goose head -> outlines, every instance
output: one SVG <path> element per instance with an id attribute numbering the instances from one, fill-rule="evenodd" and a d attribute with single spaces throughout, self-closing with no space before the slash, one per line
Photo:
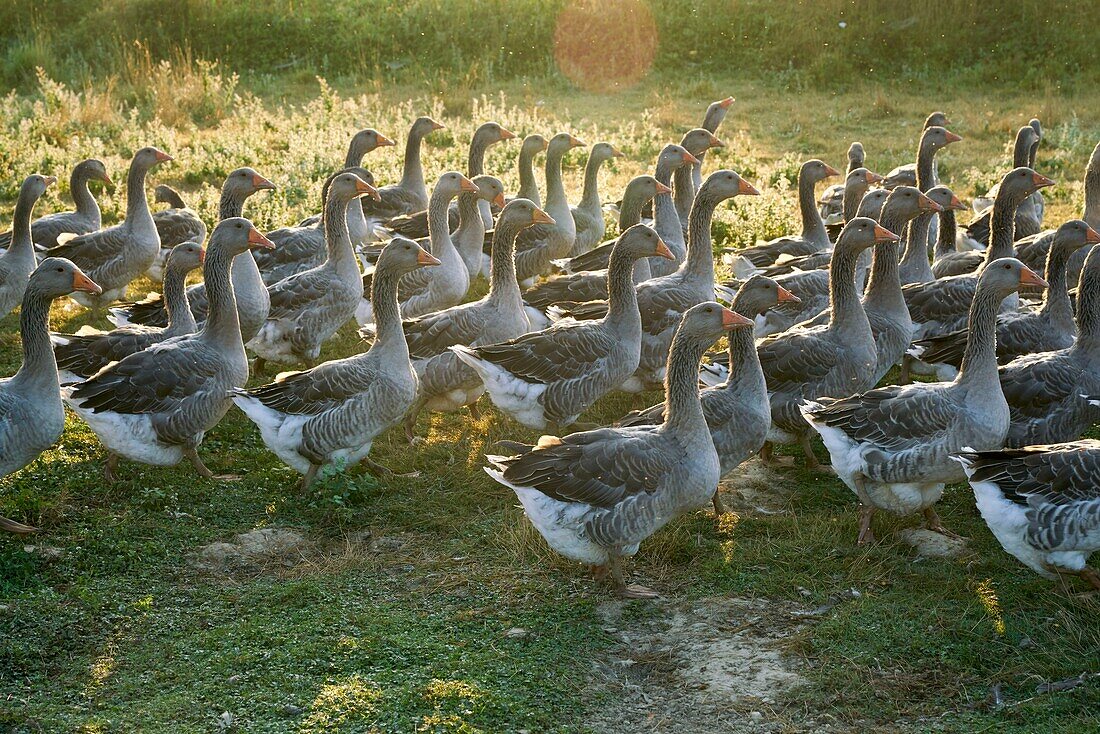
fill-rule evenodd
<path id="1" fill-rule="evenodd" d="M 232 217 L 223 220 L 217 224 L 209 238 L 209 252 L 218 254 L 225 253 L 233 257 L 251 249 L 274 249 L 275 245 L 257 229 L 248 219 L 241 217 Z"/>
<path id="2" fill-rule="evenodd" d="M 657 164 L 658 168 L 665 167 L 671 170 L 675 170 L 683 166 L 698 163 L 699 161 L 696 157 L 681 145 L 669 144 L 664 147 L 659 155 Z"/>
<path id="3" fill-rule="evenodd" d="M 923 126 L 925 129 L 933 126 L 945 127 L 951 123 L 946 114 L 941 111 L 933 111 L 926 119 Z"/>
<path id="4" fill-rule="evenodd" d="M 490 121 L 483 124 L 475 131 L 472 147 L 482 146 L 487 147 L 490 145 L 515 138 L 515 134 L 498 123 Z"/>
<path id="5" fill-rule="evenodd" d="M 350 142 L 348 156 L 349 160 L 360 161 L 363 156 L 380 147 L 391 146 L 395 145 L 394 141 L 372 128 L 361 130 L 354 134 Z"/>
<path id="6" fill-rule="evenodd" d="M 693 155 L 697 156 L 706 152 L 711 148 L 720 147 L 725 147 L 725 143 L 720 140 L 711 132 L 703 128 L 696 128 L 686 133 L 682 139 L 680 145 Z"/>
<path id="7" fill-rule="evenodd" d="M 783 287 L 776 280 L 763 275 L 757 274 L 746 280 L 738 291 L 731 306 L 732 310 L 743 315 L 751 317 L 762 314 L 769 309 L 783 303 L 800 303 L 801 299 Z"/>
<path id="8" fill-rule="evenodd" d="M 443 194 L 449 199 L 456 197 L 462 193 L 470 193 L 477 194 L 479 190 L 476 184 L 458 171 L 451 171 L 441 175 L 437 182 L 434 190 L 434 194 Z"/>
<path id="9" fill-rule="evenodd" d="M 624 154 L 609 143 L 601 142 L 593 146 L 589 157 L 601 163 L 618 157 L 624 157 Z"/>
<path id="10" fill-rule="evenodd" d="M 731 96 L 711 103 L 708 107 L 704 117 L 702 127 L 712 132 L 716 131 L 723 121 L 727 114 L 729 109 L 736 100 Z"/>
<path id="11" fill-rule="evenodd" d="M 548 146 L 548 142 L 542 135 L 536 134 L 532 134 L 525 137 L 521 145 L 521 155 L 532 157 L 538 153 L 546 150 Z"/>
<path id="12" fill-rule="evenodd" d="M 886 189 L 879 188 L 867 192 L 861 200 L 857 215 L 863 217 L 869 217 L 877 220 L 881 218 L 881 213 L 884 205 L 891 192 Z"/>
<path id="13" fill-rule="evenodd" d="M 704 182 L 699 191 L 698 195 L 700 199 L 712 198 L 719 201 L 735 197 L 739 195 L 758 196 L 760 192 L 751 184 L 734 171 L 727 169 L 723 169 L 710 174 Z"/>
<path id="14" fill-rule="evenodd" d="M 882 218 L 887 218 L 891 221 L 907 222 L 916 217 L 923 211 L 942 212 L 942 207 L 914 186 L 898 186 L 890 192 L 882 209 Z"/>
<path id="15" fill-rule="evenodd" d="M 495 177 L 487 175 L 474 176 L 472 180 L 477 188 L 476 198 L 490 202 L 493 206 L 503 207 L 505 204 L 504 187 L 502 181 Z"/>
<path id="16" fill-rule="evenodd" d="M 19 199 L 26 202 L 34 203 L 44 195 L 48 187 L 56 183 L 56 178 L 52 176 L 48 176 L 40 174 L 33 174 L 24 179 L 21 185 Z"/>
<path id="17" fill-rule="evenodd" d="M 91 280 L 80 268 L 68 259 L 57 257 L 50 257 L 43 260 L 31 275 L 27 288 L 50 298 L 57 298 L 77 291 L 95 295 L 102 294 L 102 288 Z"/>
<path id="18" fill-rule="evenodd" d="M 816 183 L 824 180 L 827 178 L 840 175 L 838 170 L 818 159 L 812 159 L 803 163 L 800 169 L 799 180 L 808 180 Z"/>
<path id="19" fill-rule="evenodd" d="M 643 224 L 637 224 L 630 227 L 621 234 L 614 247 L 627 255 L 631 261 L 646 257 L 660 257 L 674 261 L 675 257 L 653 228 Z"/>
<path id="20" fill-rule="evenodd" d="M 754 321 L 712 301 L 698 304 L 687 310 L 682 317 L 678 331 L 680 335 L 702 345 L 710 345 L 725 332 L 740 329 L 753 328 Z"/>
<path id="21" fill-rule="evenodd" d="M 553 136 L 549 142 L 547 150 L 547 158 L 561 157 L 572 148 L 583 147 L 585 143 L 569 133 L 562 132 Z"/>
<path id="22" fill-rule="evenodd" d="M 329 182 L 328 189 L 328 195 L 340 201 L 347 202 L 368 195 L 377 200 L 380 198 L 377 189 L 370 183 L 351 169 L 346 169 L 332 176 Z"/>
<path id="23" fill-rule="evenodd" d="M 1007 173 L 1002 180 L 998 192 L 997 201 L 1006 203 L 1014 207 L 1018 205 L 1034 192 L 1042 188 L 1054 185 L 1055 181 L 1038 173 L 1026 166 L 1020 166 Z"/>
<path id="24" fill-rule="evenodd" d="M 183 242 L 173 248 L 169 254 L 167 262 L 167 269 L 187 273 L 200 267 L 205 260 L 206 251 L 199 242 Z"/>
<path id="25" fill-rule="evenodd" d="M 430 117 L 423 116 L 416 119 L 411 127 L 410 135 L 414 137 L 423 137 L 437 130 L 445 129 L 445 125 L 436 121 Z"/>
<path id="26" fill-rule="evenodd" d="M 131 165 L 131 169 L 136 170 L 147 171 L 161 163 L 172 161 L 173 159 L 170 155 L 152 146 L 148 146 L 140 149 L 135 153 Z"/>
<path id="27" fill-rule="evenodd" d="M 925 129 L 921 137 L 920 147 L 925 150 L 937 151 L 950 144 L 963 140 L 960 136 L 941 126 L 933 126 Z"/>
<path id="28" fill-rule="evenodd" d="M 900 239 L 898 235 L 876 223 L 873 219 L 866 217 L 856 217 L 847 223 L 842 230 L 837 240 L 835 247 L 835 251 L 861 251 L 879 244 L 897 243 Z"/>
<path id="29" fill-rule="evenodd" d="M 261 175 L 251 167 L 243 167 L 234 170 L 228 174 L 223 184 L 223 192 L 229 192 L 244 198 L 262 190 L 276 190 L 275 184 Z"/>
<path id="30" fill-rule="evenodd" d="M 522 198 L 516 198 L 509 202 L 503 209 L 498 219 L 497 226 L 499 230 L 503 226 L 515 227 L 522 229 L 540 223 L 552 225 L 556 223 L 554 219 L 530 200 Z"/>
<path id="31" fill-rule="evenodd" d="M 642 175 L 634 178 L 628 183 L 624 191 L 624 199 L 634 197 L 638 197 L 644 202 L 650 200 L 660 193 L 670 194 L 672 189 L 657 181 L 652 175 Z"/>
<path id="32" fill-rule="evenodd" d="M 865 151 L 862 142 L 855 141 L 850 144 L 847 154 L 850 170 L 864 166 L 865 156 Z"/>
<path id="33" fill-rule="evenodd" d="M 978 291 L 991 289 L 1002 299 L 1017 291 L 1024 286 L 1032 286 L 1042 288 L 1047 287 L 1047 282 L 1036 273 L 1016 258 L 1007 257 L 995 260 L 985 267 L 980 275 L 977 287 Z"/>
<path id="34" fill-rule="evenodd" d="M 951 189 L 943 185 L 938 185 L 925 192 L 926 196 L 942 208 L 940 210 L 966 210 L 967 206 L 953 193 Z"/>
<path id="35" fill-rule="evenodd" d="M 1053 243 L 1051 247 L 1051 252 L 1056 249 L 1071 253 L 1087 245 L 1100 244 L 1100 234 L 1083 220 L 1075 219 L 1063 223 L 1058 229 L 1055 234 Z"/>
<path id="36" fill-rule="evenodd" d="M 378 259 L 376 271 L 393 272 L 399 276 L 425 266 L 435 266 L 440 264 L 439 260 L 414 241 L 404 237 L 396 236 L 384 247 Z"/>
<path id="37" fill-rule="evenodd" d="M 98 159 L 87 159 L 78 164 L 74 170 L 79 176 L 88 179 L 95 179 L 101 181 L 108 186 L 113 186 L 113 183 L 108 174 L 104 163 Z"/>

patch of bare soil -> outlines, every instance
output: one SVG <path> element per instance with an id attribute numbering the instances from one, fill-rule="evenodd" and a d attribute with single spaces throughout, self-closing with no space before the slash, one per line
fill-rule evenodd
<path id="1" fill-rule="evenodd" d="M 907 528 L 898 533 L 899 538 L 905 543 L 913 547 L 920 556 L 931 558 L 959 558 L 967 552 L 967 545 L 965 539 L 950 537 L 926 528 Z"/>
<path id="2" fill-rule="evenodd" d="M 789 511 L 791 493 L 785 482 L 780 481 L 779 476 L 756 457 L 745 462 L 719 482 L 719 490 L 722 499 L 728 508 L 739 515 L 754 514 L 781 514 Z"/>
<path id="3" fill-rule="evenodd" d="M 689 602 L 656 601 L 657 614 L 642 623 L 623 624 L 624 601 L 605 602 L 599 610 L 605 621 L 605 629 L 622 643 L 595 664 L 594 683 L 611 693 L 612 704 L 592 713 L 585 723 L 596 732 L 671 732 L 686 733 L 791 731 L 791 722 L 777 711 L 782 698 L 808 681 L 799 673 L 797 660 L 783 651 L 807 624 L 806 612 L 791 604 L 749 599 L 716 597 Z M 827 731 L 827 725 L 808 722 L 805 731 Z"/>

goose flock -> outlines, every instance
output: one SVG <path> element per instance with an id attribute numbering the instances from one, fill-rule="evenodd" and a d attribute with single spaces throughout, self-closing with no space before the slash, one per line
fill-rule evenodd
<path id="1" fill-rule="evenodd" d="M 105 229 L 89 180 L 111 181 L 101 160 L 77 162 L 69 185 L 76 209 L 33 218 L 33 207 L 56 178 L 33 173 L 21 184 L 11 231 L 0 235 L 0 317 L 19 307 L 23 362 L 15 376 L 0 380 L 0 470 L 16 473 L 58 440 L 67 406 L 95 432 L 106 454 L 105 478 L 115 482 L 122 460 L 169 467 L 185 460 L 203 477 L 215 477 L 199 454 L 204 437 L 235 405 L 254 423 L 274 457 L 299 473 L 305 490 L 325 467 L 359 464 L 384 477 L 393 473 L 369 457 L 376 436 L 399 425 L 415 447 L 419 414 L 468 410 L 475 417 L 483 394 L 510 420 L 545 433 L 534 446 L 503 440 L 487 458 L 487 475 L 514 492 L 531 523 L 557 553 L 588 565 L 626 598 L 653 598 L 654 590 L 627 582 L 620 562 L 671 519 L 709 504 L 724 513 L 718 483 L 754 455 L 775 464 L 775 444 L 795 444 L 814 468 L 819 438 L 837 475 L 858 498 L 858 544 L 874 542 L 874 514 L 921 515 L 929 530 L 954 536 L 935 508 L 948 483 L 970 482 L 978 511 L 1005 550 L 1042 576 L 1076 575 L 1100 589 L 1100 576 L 1086 561 L 1100 546 L 1100 442 L 1081 439 L 1100 416 L 1100 144 L 1087 164 L 1084 216 L 1044 230 L 1042 189 L 1056 183 L 1034 169 L 1043 128 L 1033 119 L 1016 135 L 1013 159 L 968 226 L 955 222 L 964 205 L 940 177 L 936 157 L 962 140 L 941 111 L 927 117 L 913 161 L 880 175 L 869 169 L 868 145 L 852 142 L 845 173 L 816 158 L 803 162 L 796 181 L 801 230 L 715 257 L 711 222 L 720 203 L 737 206 L 761 192 L 734 170 L 703 171 L 707 151 L 725 145 L 716 133 L 734 100 L 710 104 L 701 125 L 659 149 L 652 172 L 629 181 L 617 205 L 618 232 L 608 238 L 598 182 L 601 166 L 624 155 L 607 141 L 590 146 L 581 198 L 571 205 L 561 176 L 565 154 L 586 144 L 568 132 L 526 135 L 518 148 L 518 194 L 484 171 L 486 150 L 518 137 L 497 122 L 485 122 L 472 137 L 466 171 L 441 171 L 429 191 L 421 160 L 421 142 L 444 125 L 422 116 L 409 128 L 400 181 L 378 185 L 363 158 L 396 143 L 372 128 L 354 134 L 343 165 L 325 180 L 318 215 L 263 234 L 243 214 L 248 198 L 277 185 L 249 166 L 233 170 L 223 183 L 217 222 L 210 226 L 169 186 L 155 189 L 167 209 L 150 211 L 145 179 L 173 157 L 151 146 L 135 152 L 126 179 L 126 217 Z M 600 397 L 663 387 L 664 401 L 632 411 L 610 427 L 580 421 Z M 111 320 L 115 329 L 50 333 L 49 306 L 65 296 Z M 346 359 L 320 361 L 324 344 L 353 320 L 360 325 L 365 349 Z M 129 284 L 145 274 L 163 282 L 162 292 L 126 303 Z M 267 384 L 257 384 L 267 362 L 292 367 Z M 0 517 L 0 530 L 33 533 L 31 525 Z M 534 172 L 538 156 L 545 156 L 544 190 Z M 203 282 L 188 287 L 187 276 L 200 268 Z M 815 197 L 819 182 L 845 178 Z M 489 282 L 484 297 L 470 295 L 483 278 Z"/>

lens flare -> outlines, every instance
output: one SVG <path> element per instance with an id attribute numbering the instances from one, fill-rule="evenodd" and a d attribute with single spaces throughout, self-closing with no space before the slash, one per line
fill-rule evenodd
<path id="1" fill-rule="evenodd" d="M 554 40 L 554 56 L 560 71 L 576 85 L 588 91 L 618 91 L 634 85 L 648 73 L 656 53 L 658 38 L 656 25 L 650 10 L 642 0 L 574 0 L 566 5 L 557 18 Z"/>

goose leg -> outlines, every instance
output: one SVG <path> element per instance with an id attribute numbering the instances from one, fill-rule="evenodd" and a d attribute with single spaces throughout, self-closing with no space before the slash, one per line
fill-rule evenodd
<path id="1" fill-rule="evenodd" d="M 20 523 L 9 519 L 5 517 L 0 516 L 0 530 L 10 533 L 22 535 L 37 532 L 38 528 Z"/>
<path id="2" fill-rule="evenodd" d="M 182 450 L 184 454 L 199 475 L 208 479 L 215 479 L 225 481 L 237 481 L 241 479 L 240 475 L 228 474 L 215 475 L 203 462 L 199 456 L 195 447 L 187 447 Z"/>
<path id="3" fill-rule="evenodd" d="M 964 537 L 950 530 L 944 526 L 942 520 L 939 516 L 934 507 L 928 507 L 923 512 L 926 526 L 928 529 L 950 538 L 958 540 L 967 540 Z"/>
<path id="4" fill-rule="evenodd" d="M 616 593 L 620 598 L 629 599 L 655 599 L 659 596 L 657 592 L 647 587 L 639 585 L 629 585 L 625 584 L 623 577 L 620 558 L 616 555 L 610 555 L 610 568 Z"/>
<path id="5" fill-rule="evenodd" d="M 720 492 L 717 488 L 712 498 L 713 507 L 716 515 L 719 516 L 727 514 L 728 510 L 720 496 Z"/>
<path id="6" fill-rule="evenodd" d="M 857 538 L 857 545 L 860 546 L 876 543 L 876 539 L 871 528 L 872 519 L 875 511 L 874 507 L 866 503 L 861 503 L 859 509 L 859 530 Z"/>
<path id="7" fill-rule="evenodd" d="M 117 483 L 119 479 L 116 472 L 120 456 L 110 451 L 104 467 L 104 477 L 107 482 L 111 484 Z"/>
<path id="8" fill-rule="evenodd" d="M 415 435 L 415 428 L 417 420 L 423 404 L 419 399 L 409 410 L 406 415 L 403 426 L 406 439 L 410 445 L 416 445 L 424 442 L 424 439 Z"/>
<path id="9" fill-rule="evenodd" d="M 801 434 L 799 438 L 799 442 L 805 457 L 805 466 L 809 469 L 818 469 L 820 465 L 812 446 L 812 437 L 811 433 L 807 432 Z"/>
<path id="10" fill-rule="evenodd" d="M 303 492 L 307 491 L 314 481 L 320 468 L 320 465 L 311 463 L 309 468 L 300 481 L 298 485 L 298 491 Z"/>
<path id="11" fill-rule="evenodd" d="M 257 356 L 254 360 L 252 366 L 253 375 L 256 376 L 263 374 L 266 367 L 266 361 L 262 356 Z"/>
<path id="12" fill-rule="evenodd" d="M 902 359 L 898 383 L 903 385 L 911 383 L 911 370 L 912 356 L 908 354 L 904 354 Z"/>
<path id="13" fill-rule="evenodd" d="M 476 421 L 480 421 L 482 419 L 482 415 L 478 406 L 477 401 L 467 404 L 471 418 Z"/>

